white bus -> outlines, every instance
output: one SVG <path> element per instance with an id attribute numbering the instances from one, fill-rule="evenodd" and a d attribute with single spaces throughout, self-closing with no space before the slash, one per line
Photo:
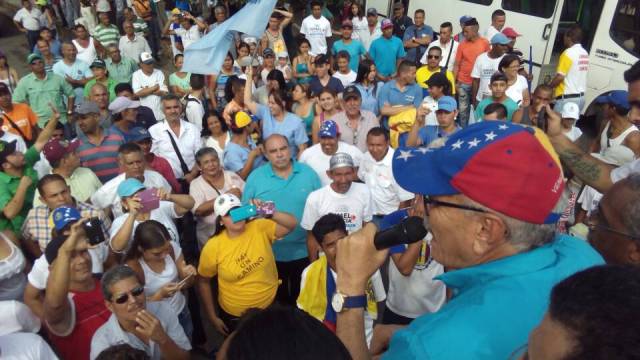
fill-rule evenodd
<path id="1" fill-rule="evenodd" d="M 531 55 L 534 77 L 533 84 L 550 81 L 554 74 L 559 55 L 563 48 L 562 37 L 565 29 L 574 24 L 579 24 L 584 31 L 583 45 L 590 55 L 590 66 L 586 96 L 586 105 L 583 111 L 590 113 L 591 105 L 596 97 L 611 90 L 628 88 L 623 79 L 623 72 L 636 62 L 640 56 L 640 0 L 408 0 L 404 0 L 408 10 L 407 15 L 411 17 L 416 9 L 424 9 L 426 13 L 426 23 L 438 31 L 440 24 L 448 20 L 454 25 L 454 34 L 460 31 L 459 17 L 463 15 L 473 16 L 479 21 L 481 34 L 490 25 L 491 15 L 494 10 L 501 9 L 506 13 L 506 26 L 512 27 L 523 35 L 517 39 L 516 47 L 522 51 L 527 61 Z M 366 7 L 375 7 L 382 14 L 390 15 L 392 1 L 384 0 L 369 0 Z"/>

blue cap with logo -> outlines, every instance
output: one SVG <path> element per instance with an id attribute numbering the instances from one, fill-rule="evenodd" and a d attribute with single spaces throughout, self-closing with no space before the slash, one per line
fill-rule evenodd
<path id="1" fill-rule="evenodd" d="M 596 98 L 596 103 L 605 104 L 610 104 L 620 108 L 626 109 L 630 109 L 630 105 L 628 101 L 628 92 L 623 90 L 615 90 L 608 93 L 609 94 L 602 95 Z"/>
<path id="2" fill-rule="evenodd" d="M 133 195 L 140 190 L 146 189 L 145 188 L 144 184 L 137 179 L 133 178 L 128 178 L 119 184 L 117 189 L 117 193 L 121 198 L 128 197 Z"/>
<path id="3" fill-rule="evenodd" d="M 128 136 L 131 142 L 137 142 L 148 139 L 151 139 L 151 136 L 147 129 L 146 129 L 142 127 L 135 127 L 129 130 Z"/>
<path id="4" fill-rule="evenodd" d="M 452 112 L 456 110 L 457 110 L 457 103 L 455 99 L 453 97 L 449 96 L 444 96 L 438 100 L 438 110 L 444 110 L 442 111 Z"/>
<path id="5" fill-rule="evenodd" d="M 318 132 L 318 136 L 321 138 L 333 138 L 337 137 L 338 133 L 338 126 L 335 121 L 331 120 L 326 120 L 321 124 L 320 128 Z"/>
<path id="6" fill-rule="evenodd" d="M 56 208 L 51 215 L 51 220 L 56 230 L 62 230 L 66 226 L 71 223 L 75 222 L 81 219 L 81 215 L 79 211 L 73 207 L 69 207 L 64 206 Z"/>

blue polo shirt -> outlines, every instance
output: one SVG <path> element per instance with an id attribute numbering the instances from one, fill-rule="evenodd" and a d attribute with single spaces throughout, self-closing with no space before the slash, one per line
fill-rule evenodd
<path id="1" fill-rule="evenodd" d="M 277 261 L 291 261 L 300 259 L 308 256 L 306 241 L 307 232 L 300 225 L 308 195 L 321 187 L 320 179 L 312 168 L 305 164 L 294 161 L 292 172 L 286 180 L 274 174 L 272 166 L 268 163 L 258 168 L 250 174 L 245 185 L 242 198 L 244 204 L 251 199 L 256 198 L 261 200 L 274 201 L 277 210 L 292 214 L 297 219 L 295 229 L 283 238 L 273 244 L 274 253 Z"/>
<path id="2" fill-rule="evenodd" d="M 369 49 L 369 54 L 376 66 L 378 73 L 384 76 L 390 76 L 396 73 L 396 64 L 397 60 L 406 56 L 406 53 L 401 39 L 395 36 L 388 39 L 382 36 L 372 42 Z"/>
<path id="3" fill-rule="evenodd" d="M 335 57 L 337 56 L 338 52 L 344 50 L 348 52 L 350 56 L 350 67 L 354 72 L 358 73 L 358 67 L 361 56 L 365 56 L 366 51 L 362 43 L 358 40 L 351 40 L 350 44 L 345 44 L 343 40 L 339 40 L 334 43 L 331 50 L 331 54 Z"/>
<path id="4" fill-rule="evenodd" d="M 419 317 L 406 328 L 397 332 L 392 338 L 389 349 L 384 356 L 385 359 L 506 359 L 517 349 L 526 343 L 531 330 L 540 323 L 547 308 L 552 287 L 560 281 L 581 270 L 604 263 L 602 258 L 587 242 L 565 235 L 557 235 L 553 242 L 533 250 L 472 267 L 451 271 L 436 277 L 454 292 L 452 299 L 437 312 Z"/>
<path id="5" fill-rule="evenodd" d="M 401 105 L 401 106 L 408 105 L 412 105 L 417 108 L 419 107 L 423 99 L 422 90 L 417 84 L 407 85 L 402 92 L 398 87 L 395 79 L 384 84 L 378 94 L 378 105 L 381 110 L 386 102 L 387 103 L 392 106 Z"/>
<path id="6" fill-rule="evenodd" d="M 296 158 L 298 150 L 298 146 L 302 144 L 306 144 L 309 139 L 306 133 L 305 125 L 301 118 L 294 114 L 289 112 L 285 112 L 284 120 L 280 121 L 276 120 L 267 106 L 257 104 L 257 115 L 262 121 L 262 135 L 263 139 L 267 139 L 271 134 L 279 134 L 285 136 L 291 146 L 292 157 Z"/>
<path id="7" fill-rule="evenodd" d="M 457 131 L 462 128 L 456 125 L 456 129 L 451 133 L 447 133 L 441 130 L 440 126 L 434 125 L 428 125 L 419 129 L 418 136 L 421 140 L 422 146 L 426 146 L 435 140 L 440 138 L 444 138 L 450 136 Z M 408 136 L 408 132 L 400 134 L 398 141 L 399 147 L 406 147 L 406 143 Z"/>
<path id="8" fill-rule="evenodd" d="M 232 142 L 229 142 L 225 147 L 223 154 L 223 165 L 224 169 L 229 171 L 236 172 L 241 171 L 248 159 L 249 154 L 256 146 L 252 139 L 249 137 L 249 149 Z M 263 156 L 259 156 L 259 157 L 255 159 L 253 165 L 252 170 L 254 170 L 264 163 L 264 159 Z"/>

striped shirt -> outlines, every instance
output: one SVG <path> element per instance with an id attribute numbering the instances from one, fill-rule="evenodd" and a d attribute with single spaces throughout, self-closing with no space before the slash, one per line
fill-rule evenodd
<path id="1" fill-rule="evenodd" d="M 81 132 L 77 135 L 81 145 L 77 148 L 77 151 L 82 163 L 82 166 L 90 168 L 98 177 L 103 184 L 118 175 L 120 171 L 117 159 L 119 146 L 124 143 L 124 138 L 119 134 L 109 129 L 104 130 L 102 141 L 98 144 L 92 144 L 85 134 Z"/>
<path id="2" fill-rule="evenodd" d="M 146 22 L 137 16 L 136 18 L 133 22 L 134 32 L 137 36 L 145 36 L 148 31 L 148 26 Z"/>
<path id="3" fill-rule="evenodd" d="M 117 45 L 120 37 L 120 33 L 118 29 L 115 25 L 111 24 L 109 26 L 105 26 L 100 24 L 94 28 L 95 33 L 94 37 L 105 47 L 111 45 Z"/>

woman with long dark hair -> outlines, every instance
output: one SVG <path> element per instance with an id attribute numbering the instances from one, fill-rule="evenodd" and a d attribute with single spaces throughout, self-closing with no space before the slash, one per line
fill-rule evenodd
<path id="1" fill-rule="evenodd" d="M 219 158 L 222 159 L 225 146 L 229 143 L 231 136 L 228 126 L 224 120 L 219 115 L 217 111 L 213 110 L 204 114 L 203 121 L 203 147 L 210 147 L 216 150 Z"/>
<path id="2" fill-rule="evenodd" d="M 376 65 L 370 59 L 363 59 L 359 65 L 355 85 L 361 93 L 362 101 L 361 109 L 373 112 L 378 117 L 380 114 L 377 97 L 379 92 L 382 87 L 383 83 L 376 79 L 377 72 Z"/>

